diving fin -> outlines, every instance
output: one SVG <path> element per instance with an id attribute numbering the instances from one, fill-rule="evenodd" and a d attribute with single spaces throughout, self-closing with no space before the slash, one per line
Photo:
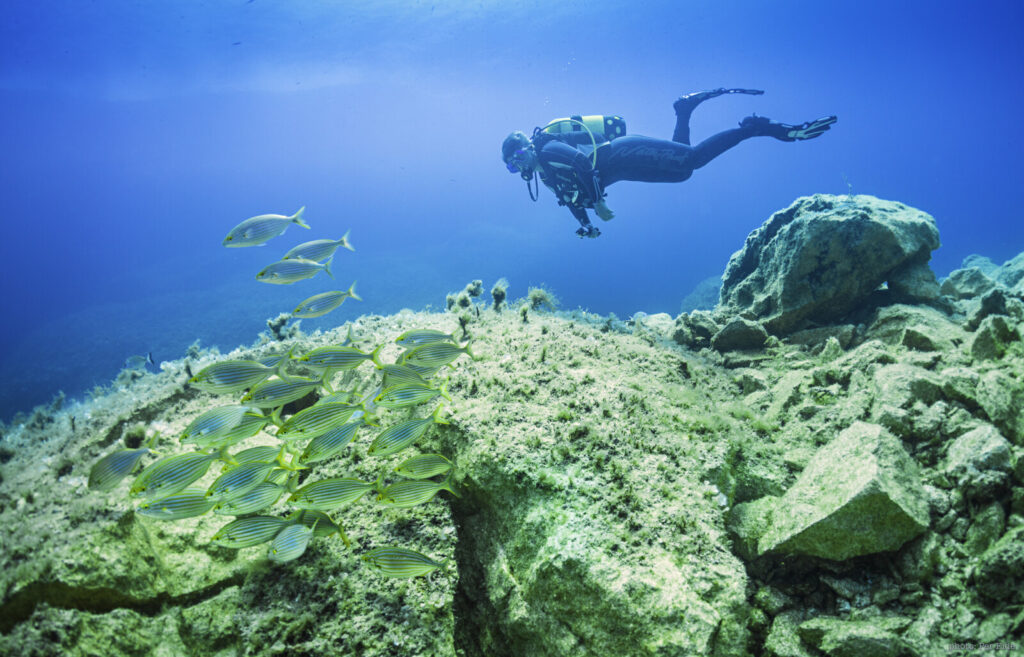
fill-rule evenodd
<path id="1" fill-rule="evenodd" d="M 717 88 L 719 89 L 701 91 L 683 95 L 675 101 L 674 108 L 678 111 L 687 105 L 691 110 L 704 101 L 716 97 L 727 94 L 737 94 L 760 95 L 764 94 L 764 90 L 734 88 Z"/>
<path id="2" fill-rule="evenodd" d="M 780 140 L 789 142 L 812 139 L 817 137 L 829 130 L 831 125 L 837 121 L 837 117 L 833 115 L 797 125 L 786 124 L 770 120 L 766 117 L 754 115 L 743 119 L 740 123 L 740 127 L 755 130 L 757 135 L 770 136 Z"/>

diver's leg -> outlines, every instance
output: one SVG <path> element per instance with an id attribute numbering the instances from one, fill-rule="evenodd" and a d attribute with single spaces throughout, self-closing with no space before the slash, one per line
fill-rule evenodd
<path id="1" fill-rule="evenodd" d="M 753 95 L 763 95 L 763 90 L 732 88 L 734 89 L 719 88 L 714 90 L 709 90 L 691 93 L 682 96 L 672 104 L 676 114 L 676 124 L 672 140 L 678 143 L 690 145 L 690 138 L 689 121 L 693 111 L 703 101 L 726 94 L 739 93 Z"/>
<path id="2" fill-rule="evenodd" d="M 752 137 L 767 136 L 784 141 L 796 141 L 812 139 L 826 132 L 837 119 L 834 115 L 797 125 L 793 125 L 776 122 L 764 117 L 752 116 L 746 118 L 740 123 L 740 127 L 723 131 L 712 136 L 692 148 L 689 163 L 693 169 L 701 168 L 715 158 L 744 140 Z"/>
<path id="3" fill-rule="evenodd" d="M 744 140 L 758 135 L 756 131 L 749 128 L 741 127 L 722 131 L 704 140 L 692 148 L 689 163 L 693 169 L 698 169 L 706 165 L 712 160 Z"/>
<path id="4" fill-rule="evenodd" d="M 657 139 L 635 135 L 629 135 L 612 140 L 606 147 L 598 149 L 597 168 L 600 172 L 601 184 L 606 187 L 619 181 L 656 182 L 682 182 L 690 177 L 694 167 L 690 164 L 693 148 L 688 145 L 662 139 Z"/>

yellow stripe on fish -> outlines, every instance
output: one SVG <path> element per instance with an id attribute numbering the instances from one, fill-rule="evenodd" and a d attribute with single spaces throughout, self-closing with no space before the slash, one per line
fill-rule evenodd
<path id="1" fill-rule="evenodd" d="M 186 428 L 180 437 L 180 443 L 185 444 L 196 444 L 202 441 L 209 441 L 226 436 L 237 426 L 241 423 L 244 417 L 248 414 L 266 421 L 259 409 L 255 407 L 240 405 L 226 405 L 217 407 L 203 413 L 194 419 Z"/>
<path id="2" fill-rule="evenodd" d="M 272 540 L 290 522 L 283 518 L 268 516 L 247 516 L 233 521 L 220 528 L 211 539 L 211 543 L 230 548 L 241 548 L 254 546 Z"/>
<path id="3" fill-rule="evenodd" d="M 388 546 L 373 549 L 364 554 L 361 558 L 377 571 L 386 576 L 400 578 L 405 578 L 425 575 L 445 565 L 418 552 L 400 547 Z"/>
<path id="4" fill-rule="evenodd" d="M 191 378 L 189 382 L 204 391 L 214 393 L 234 393 L 248 388 L 278 372 L 277 367 L 284 361 L 282 356 L 276 360 L 277 365 L 269 366 L 261 362 L 249 360 L 231 360 L 214 363 L 204 368 Z"/>
<path id="5" fill-rule="evenodd" d="M 445 490 L 457 497 L 459 496 L 450 485 L 450 480 L 446 479 L 440 483 L 428 480 L 407 480 L 394 483 L 381 490 L 378 495 L 378 501 L 383 504 L 397 508 L 407 508 L 425 503 L 434 497 L 440 490 Z"/>
<path id="6" fill-rule="evenodd" d="M 332 457 L 341 452 L 355 436 L 359 428 L 368 423 L 365 414 L 360 420 L 340 425 L 314 438 L 307 446 L 299 458 L 299 463 L 306 464 L 321 461 Z"/>
<path id="7" fill-rule="evenodd" d="M 276 408 L 297 400 L 316 390 L 323 385 L 323 380 L 316 380 L 298 377 L 293 377 L 287 380 L 281 379 L 271 379 L 260 383 L 253 387 L 247 394 L 242 397 L 242 402 L 263 408 Z"/>
<path id="8" fill-rule="evenodd" d="M 132 473 L 144 455 L 151 453 L 147 448 L 117 450 L 105 456 L 95 463 L 90 471 L 88 482 L 88 488 L 103 491 L 110 491 L 117 487 L 121 480 Z"/>
<path id="9" fill-rule="evenodd" d="M 356 368 L 367 360 L 371 361 L 376 365 L 380 365 L 378 358 L 380 351 L 385 345 L 381 344 L 369 354 L 355 347 L 335 345 L 316 348 L 300 356 L 297 360 L 308 363 L 312 367 L 330 371 L 352 370 Z"/>
<path id="10" fill-rule="evenodd" d="M 304 553 L 314 533 L 315 527 L 311 529 L 302 524 L 291 524 L 280 531 L 273 540 L 268 551 L 268 558 L 274 563 L 285 563 L 296 559 Z"/>
<path id="11" fill-rule="evenodd" d="M 164 457 L 147 466 L 136 478 L 130 490 L 130 495 L 154 499 L 169 496 L 182 490 L 205 475 L 212 462 L 221 458 L 221 454 L 206 454 L 199 452 L 188 452 Z"/>
<path id="12" fill-rule="evenodd" d="M 286 490 L 284 486 L 271 481 L 263 481 L 247 492 L 219 502 L 214 501 L 213 513 L 220 515 L 233 515 L 238 516 L 251 514 L 265 509 L 276 503 Z"/>
<path id="13" fill-rule="evenodd" d="M 169 521 L 201 516 L 209 511 L 216 504 L 215 500 L 208 499 L 205 492 L 201 489 L 188 490 L 157 500 L 142 503 L 136 510 L 136 514 L 156 520 Z"/>
<path id="14" fill-rule="evenodd" d="M 326 433 L 348 421 L 356 411 L 361 410 L 359 406 L 354 406 L 340 402 L 318 403 L 302 410 L 288 418 L 277 432 L 276 437 L 281 440 L 310 439 Z"/>
<path id="15" fill-rule="evenodd" d="M 255 461 L 239 465 L 219 476 L 210 486 L 206 495 L 216 501 L 227 501 L 244 494 L 260 484 L 275 466 L 275 463 L 268 463 Z"/>
<path id="16" fill-rule="evenodd" d="M 471 351 L 468 343 L 463 348 L 447 342 L 434 342 L 415 347 L 403 354 L 403 364 L 427 368 L 439 368 L 451 363 L 464 353 L 475 361 L 475 357 Z"/>
<path id="17" fill-rule="evenodd" d="M 307 484 L 288 497 L 288 503 L 301 508 L 328 511 L 356 501 L 368 492 L 377 488 L 380 482 L 365 482 L 361 480 L 352 478 L 330 478 Z"/>
<path id="18" fill-rule="evenodd" d="M 398 384 L 385 389 L 374 399 L 374 403 L 385 408 L 398 408 L 412 406 L 427 402 L 440 395 L 451 402 L 451 398 L 447 391 L 447 380 L 439 390 L 427 385 L 411 383 Z"/>
<path id="19" fill-rule="evenodd" d="M 422 437 L 429 427 L 434 424 L 448 424 L 439 417 L 444 405 L 439 405 L 431 416 L 426 418 L 409 420 L 392 426 L 380 433 L 371 444 L 367 453 L 372 456 L 387 456 L 398 452 L 413 444 L 417 440 Z"/>
<path id="20" fill-rule="evenodd" d="M 448 473 L 455 466 L 441 454 L 421 454 L 407 459 L 394 468 L 394 472 L 409 479 L 426 479 L 431 477 Z"/>
<path id="21" fill-rule="evenodd" d="M 394 342 L 405 348 L 411 348 L 425 344 L 443 341 L 456 342 L 454 334 L 447 334 L 437 330 L 429 329 L 415 329 L 404 332 Z"/>

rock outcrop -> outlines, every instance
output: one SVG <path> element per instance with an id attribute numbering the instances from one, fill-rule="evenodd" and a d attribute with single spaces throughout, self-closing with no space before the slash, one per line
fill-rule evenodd
<path id="1" fill-rule="evenodd" d="M 866 196 L 844 197 L 817 195 L 798 199 L 792 206 L 776 213 L 749 235 L 743 248 L 732 256 L 723 276 L 719 311 L 761 321 L 769 332 L 778 335 L 791 333 L 810 323 L 834 322 L 863 304 L 884 282 L 897 299 L 933 299 L 938 296 L 938 285 L 928 265 L 931 252 L 939 246 L 939 236 L 932 216 L 899 203 Z"/>
<path id="2" fill-rule="evenodd" d="M 123 488 L 104 494 L 85 488 L 89 469 L 101 455 L 151 439 L 161 451 L 178 451 L 181 429 L 217 399 L 182 384 L 216 353 L 200 353 L 124 380 L 84 401 L 40 407 L 27 419 L 0 431 L 0 655 L 216 655 L 346 654 L 439 657 L 676 657 L 765 657 L 877 655 L 939 657 L 955 642 L 1024 644 L 1024 313 L 1014 269 L 975 258 L 966 262 L 994 283 L 931 299 L 924 261 L 936 241 L 927 215 L 868 198 L 812 197 L 785 211 L 765 249 L 793 266 L 809 253 L 785 261 L 785 237 L 798 237 L 796 214 L 836 227 L 836 242 L 816 246 L 823 261 L 849 250 L 843 231 L 857 225 L 886 244 L 920 243 L 918 253 L 885 275 L 886 293 L 865 284 L 852 311 L 810 294 L 812 313 L 774 305 L 767 286 L 758 298 L 771 313 L 695 311 L 675 318 L 638 313 L 628 321 L 581 312 L 530 311 L 529 320 L 473 301 L 464 321 L 478 359 L 461 358 L 448 375 L 447 424 L 419 439 L 417 452 L 443 454 L 457 465 L 451 480 L 458 493 L 412 509 L 384 509 L 369 496 L 334 513 L 353 541 L 317 537 L 300 559 L 283 565 L 267 563 L 265 546 L 230 550 L 208 542 L 223 519 L 211 515 L 164 523 L 135 514 Z M 399 354 L 393 338 L 412 327 L 454 331 L 462 320 L 453 313 L 403 313 L 354 322 L 353 338 L 363 350 L 382 344 L 385 363 Z M 427 577 L 386 579 L 361 564 L 360 554 L 383 543 L 412 547 L 446 563 Z M 375 429 L 363 429 L 343 454 L 317 465 L 317 476 L 387 477 L 406 454 L 366 458 Z M 292 334 L 239 349 L 228 357 L 249 358 L 343 342 L 348 326 L 313 335 Z M 761 260 L 734 289 L 751 293 Z M 801 297 L 791 279 L 777 279 L 785 299 Z M 381 415 L 423 416 L 426 407 Z M 363 394 L 377 384 L 366 365 Z M 252 440 L 274 443 L 273 430 Z M 835 262 L 848 275 L 857 264 Z"/>

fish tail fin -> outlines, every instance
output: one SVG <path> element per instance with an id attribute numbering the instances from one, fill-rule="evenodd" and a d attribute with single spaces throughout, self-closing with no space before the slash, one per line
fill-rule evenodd
<path id="1" fill-rule="evenodd" d="M 355 250 L 351 244 L 348 238 L 351 231 L 349 229 L 340 240 L 341 246 L 349 250 L 354 252 Z"/>
<path id="2" fill-rule="evenodd" d="M 441 482 L 441 490 L 445 490 L 449 492 L 457 498 L 461 498 L 461 495 L 457 493 L 454 489 L 452 485 L 452 473 L 448 473 L 450 474 Z"/>
<path id="3" fill-rule="evenodd" d="M 334 520 L 334 523 L 337 528 L 336 532 L 340 537 L 343 541 L 346 547 L 349 548 L 351 547 L 351 542 L 346 534 L 343 529 L 340 522 Z"/>
<path id="4" fill-rule="evenodd" d="M 432 415 L 433 421 L 437 424 L 450 424 L 439 416 L 444 407 L 444 403 L 440 403 L 435 410 Z"/>
<path id="5" fill-rule="evenodd" d="M 379 369 L 382 365 L 379 359 L 379 353 L 387 343 L 383 343 L 378 346 L 371 352 L 370 357 L 373 362 Z"/>
<path id="6" fill-rule="evenodd" d="M 287 381 L 291 380 L 284 371 L 285 366 L 293 357 L 293 352 L 295 348 L 295 345 L 293 345 L 286 354 L 282 355 L 278 362 L 272 369 L 272 372 L 268 376 L 276 374 L 280 379 Z"/>
<path id="7" fill-rule="evenodd" d="M 346 293 L 348 297 L 356 300 L 363 301 L 363 300 L 355 291 L 356 281 L 353 282 L 348 289 Z"/>
<path id="8" fill-rule="evenodd" d="M 293 224 L 295 223 L 305 228 L 310 229 L 310 226 L 304 221 L 303 216 L 305 210 L 305 206 L 303 206 L 290 218 Z"/>
<path id="9" fill-rule="evenodd" d="M 331 271 L 330 267 L 332 263 L 333 259 L 333 255 L 324 263 L 323 268 L 324 270 L 333 280 L 334 276 Z"/>
<path id="10" fill-rule="evenodd" d="M 215 454 L 211 454 L 217 459 L 221 460 L 230 465 L 238 465 L 238 463 L 234 456 L 228 452 L 227 446 L 222 446 Z"/>
<path id="11" fill-rule="evenodd" d="M 151 352 L 147 352 L 147 356 L 146 359 L 149 364 L 155 365 Z"/>
<path id="12" fill-rule="evenodd" d="M 451 378 L 446 378 L 439 391 L 442 397 L 448 400 L 449 403 L 453 402 L 447 389 L 450 379 Z"/>
<path id="13" fill-rule="evenodd" d="M 477 358 L 473 353 L 470 348 L 471 344 L 471 341 L 466 344 L 464 348 L 465 352 L 471 359 L 472 360 L 477 360 Z"/>

